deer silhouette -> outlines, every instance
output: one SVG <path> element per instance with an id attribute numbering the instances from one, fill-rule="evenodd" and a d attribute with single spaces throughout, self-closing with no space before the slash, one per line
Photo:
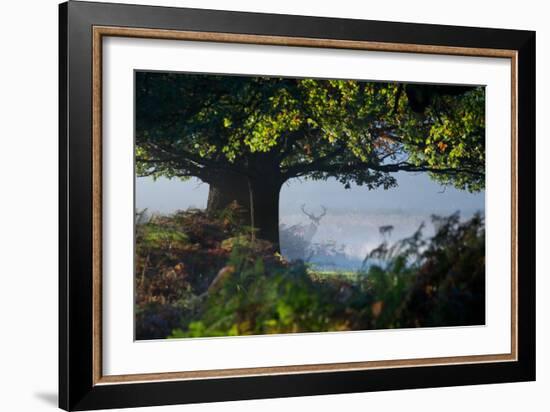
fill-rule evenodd
<path id="1" fill-rule="evenodd" d="M 389 238 L 394 228 L 394 226 L 392 225 L 384 225 L 379 227 L 379 233 L 384 237 L 387 235 Z"/>
<path id="2" fill-rule="evenodd" d="M 298 223 L 291 226 L 282 225 L 280 231 L 281 245 L 284 250 L 285 256 L 290 260 L 296 260 L 309 261 L 313 254 L 312 247 L 312 240 L 320 224 L 321 219 L 326 215 L 327 210 L 323 205 L 321 214 L 317 215 L 310 213 L 306 210 L 305 203 L 301 207 L 302 212 L 309 218 L 310 222 L 307 224 Z"/>
<path id="3" fill-rule="evenodd" d="M 320 224 L 321 219 L 325 216 L 327 212 L 327 208 L 321 205 L 322 213 L 316 216 L 312 213 L 309 213 L 305 208 L 306 204 L 302 204 L 301 209 L 304 214 L 310 219 L 310 224 L 305 229 L 304 238 L 307 242 L 311 242 L 312 238 L 316 233 Z"/>

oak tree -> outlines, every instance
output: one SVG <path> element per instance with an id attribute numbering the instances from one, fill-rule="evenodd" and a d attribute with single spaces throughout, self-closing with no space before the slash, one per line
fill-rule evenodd
<path id="1" fill-rule="evenodd" d="M 279 192 L 285 181 L 294 178 L 321 180 L 335 178 L 347 188 L 354 184 L 368 189 L 389 188 L 396 186 L 395 171 L 425 172 L 442 184 L 477 192 L 485 187 L 485 92 L 483 87 L 407 84 L 392 82 L 374 82 L 350 80 L 303 79 L 174 73 L 136 72 L 136 167 L 138 175 L 186 179 L 196 177 L 209 184 L 208 211 L 214 213 L 235 201 L 249 212 L 249 223 L 258 229 L 258 236 L 278 245 Z"/>

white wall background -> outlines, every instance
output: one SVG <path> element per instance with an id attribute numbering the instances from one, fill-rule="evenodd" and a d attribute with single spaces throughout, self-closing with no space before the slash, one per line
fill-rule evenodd
<path id="1" fill-rule="evenodd" d="M 57 18 L 57 0 L 28 0 L 23 2 L 3 2 L 0 8 L 0 200 L 0 409 L 7 411 L 42 411 L 55 409 L 57 402 Z M 546 235 L 550 229 L 549 215 L 543 211 L 550 210 L 550 195 L 543 177 L 550 174 L 550 162 L 544 159 L 550 151 L 549 128 L 544 121 L 550 108 L 546 93 L 550 93 L 549 68 L 550 33 L 544 2 L 534 0 L 487 2 L 464 0 L 459 2 L 388 0 L 375 2 L 308 0 L 283 0 L 264 2 L 249 0 L 203 0 L 159 1 L 149 0 L 144 3 L 219 9 L 461 25 L 529 29 L 537 31 L 537 104 L 538 166 L 537 198 L 538 220 L 537 275 L 538 379 L 536 383 L 507 384 L 284 399 L 166 407 L 142 410 L 215 411 L 343 410 L 348 411 L 362 410 L 453 411 L 477 410 L 514 411 L 520 410 L 545 411 L 550 403 L 545 393 L 550 387 L 550 357 L 547 350 L 550 342 L 550 304 L 544 295 L 550 285 L 544 258 L 548 243 Z"/>

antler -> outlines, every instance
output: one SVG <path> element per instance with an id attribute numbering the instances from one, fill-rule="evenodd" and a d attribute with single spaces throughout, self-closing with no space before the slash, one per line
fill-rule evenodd
<path id="1" fill-rule="evenodd" d="M 301 207 L 302 212 L 308 217 L 313 220 L 315 219 L 315 216 L 309 213 L 305 210 L 305 204 L 302 204 Z"/>
<path id="2" fill-rule="evenodd" d="M 327 212 L 327 208 L 325 206 L 321 206 L 322 210 L 322 213 L 318 216 L 313 215 L 315 214 L 309 213 L 305 210 L 305 204 L 302 204 L 301 207 L 302 212 L 311 220 L 317 224 L 319 224 L 321 219 L 321 218 L 325 216 Z"/>

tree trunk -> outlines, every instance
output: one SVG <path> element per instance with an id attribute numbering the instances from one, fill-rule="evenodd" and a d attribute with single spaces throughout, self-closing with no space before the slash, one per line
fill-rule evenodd
<path id="1" fill-rule="evenodd" d="M 278 252 L 279 248 L 279 199 L 281 184 L 259 179 L 254 179 L 250 181 L 250 192 L 252 196 L 252 209 L 253 223 L 254 227 L 258 229 L 257 236 L 258 238 L 270 241 Z"/>
<path id="2" fill-rule="evenodd" d="M 262 239 L 270 241 L 278 251 L 279 247 L 279 195 L 282 184 L 278 182 L 273 182 L 268 179 L 256 178 L 250 179 L 245 176 L 224 171 L 221 175 L 207 180 L 210 186 L 207 204 L 207 213 L 213 214 L 226 208 L 234 202 L 238 203 L 244 210 L 242 217 L 245 225 L 252 226 L 257 230 L 256 237 Z"/>
<path id="3" fill-rule="evenodd" d="M 244 209 L 249 212 L 250 210 L 250 200 L 248 180 L 245 176 L 239 174 L 228 172 L 220 172 L 220 175 L 208 179 L 207 182 L 209 185 L 209 193 L 207 203 L 207 213 L 212 214 L 220 211 L 226 208 L 235 202 Z M 250 224 L 250 214 L 248 213 L 248 219 L 245 224 Z"/>

